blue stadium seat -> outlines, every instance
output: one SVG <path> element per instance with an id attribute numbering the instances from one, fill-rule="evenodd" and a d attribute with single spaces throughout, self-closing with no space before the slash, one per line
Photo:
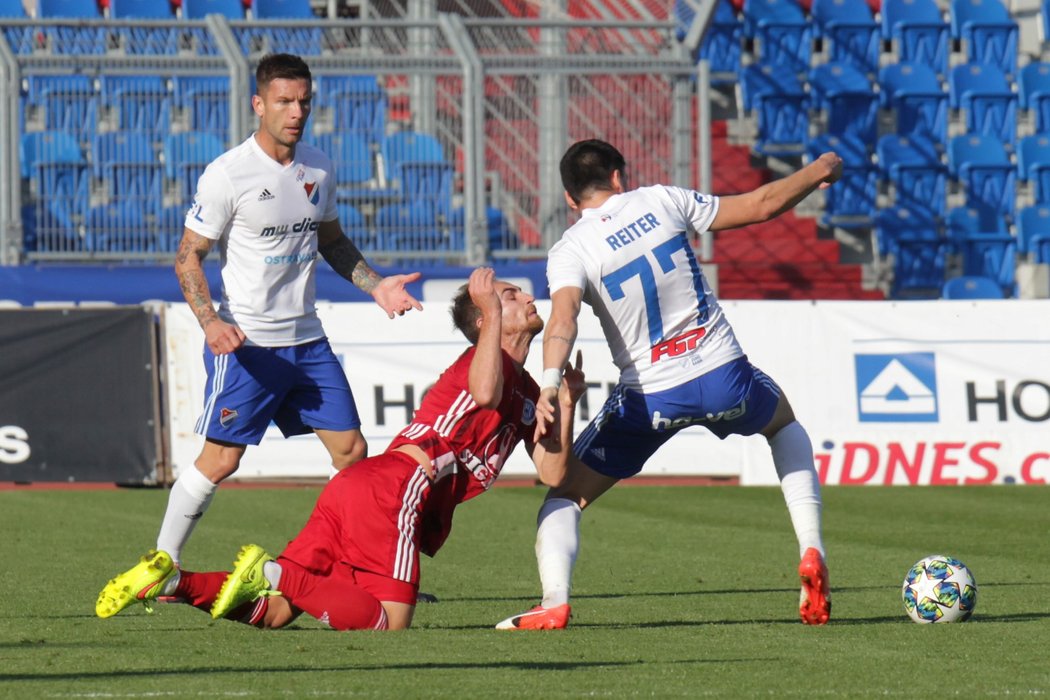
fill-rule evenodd
<path id="1" fill-rule="evenodd" d="M 37 0 L 36 17 L 41 18 L 64 18 L 97 19 L 102 17 L 97 3 L 90 0 Z"/>
<path id="2" fill-rule="evenodd" d="M 744 36 L 757 40 L 759 63 L 786 66 L 798 74 L 808 70 L 811 58 L 813 30 L 798 4 L 792 0 L 745 0 L 743 8 L 744 22 Z"/>
<path id="3" fill-rule="evenodd" d="M 878 69 L 881 46 L 881 33 L 878 24 L 873 20 L 870 8 L 864 0 L 813 0 L 810 11 L 816 27 L 818 36 L 830 41 L 829 61 L 852 65 L 862 72 L 874 75 Z"/>
<path id="4" fill-rule="evenodd" d="M 225 76 L 177 76 L 172 79 L 172 93 L 175 106 L 189 114 L 189 129 L 199 131 L 208 131 L 225 134 L 229 126 L 229 78 Z"/>
<path id="5" fill-rule="evenodd" d="M 879 258 L 891 258 L 897 255 L 898 244 L 899 240 L 924 241 L 932 245 L 943 242 L 939 223 L 925 207 L 914 210 L 902 207 L 885 207 L 876 212 L 873 228 L 875 251 Z"/>
<path id="6" fill-rule="evenodd" d="M 353 198 L 362 197 L 370 198 L 373 194 L 370 189 L 376 179 L 376 174 L 373 153 L 367 141 L 352 133 L 330 133 L 316 137 L 316 146 L 330 157 L 334 166 L 338 190 L 340 198 Z"/>
<path id="7" fill-rule="evenodd" d="M 84 141 L 96 132 L 98 123 L 98 96 L 91 80 L 84 75 L 58 76 L 42 76 L 30 75 L 25 82 L 27 106 L 44 110 L 44 122 L 46 130 L 60 130 L 75 134 Z"/>
<path id="8" fill-rule="evenodd" d="M 82 165 L 86 164 L 76 137 L 71 133 L 63 131 L 26 132 L 21 138 L 20 147 L 21 177 L 26 178 L 31 177 L 34 168 L 46 164 L 63 164 Z"/>
<path id="9" fill-rule="evenodd" d="M 24 55 L 33 53 L 36 42 L 35 30 L 30 26 L 23 26 L 5 25 L 3 29 L 3 35 L 11 49 L 16 55 Z M 0 0 L 0 18 L 6 18 L 23 19 L 28 17 L 22 4 L 22 0 Z"/>
<path id="10" fill-rule="evenodd" d="M 1032 261 L 1038 264 L 1050 264 L 1050 233 L 1035 235 L 1029 242 L 1029 255 Z"/>
<path id="11" fill-rule="evenodd" d="M 740 82 L 744 112 L 755 116 L 758 131 L 753 150 L 758 153 L 771 156 L 784 155 L 799 155 L 803 153 L 809 125 L 808 116 L 808 96 L 790 67 L 753 64 L 744 69 Z"/>
<path id="12" fill-rule="evenodd" d="M 500 250 L 517 250 L 520 246 L 520 242 L 511 229 L 501 209 L 491 206 L 486 206 L 485 213 L 489 252 Z M 460 237 L 465 236 L 465 210 L 462 206 L 453 209 L 448 219 L 448 224 L 450 231 L 455 232 L 455 236 Z"/>
<path id="13" fill-rule="evenodd" d="M 131 55 L 177 55 L 180 49 L 180 32 L 172 31 L 175 27 L 127 26 L 116 28 L 115 32 L 124 52 Z M 148 20 L 174 20 L 174 15 L 169 4 L 155 0 L 109 0 L 109 18 L 117 20 L 129 19 Z"/>
<path id="14" fill-rule="evenodd" d="M 219 14 L 229 19 L 240 20 L 244 19 L 244 4 L 239 0 L 181 0 L 182 17 L 188 20 L 202 19 L 209 14 Z"/>
<path id="15" fill-rule="evenodd" d="M 446 163 L 444 152 L 440 142 L 433 136 L 425 133 L 412 131 L 401 131 L 387 136 L 383 139 L 380 150 L 387 179 L 392 182 L 400 180 L 402 176 L 401 171 L 401 164 L 406 162 L 429 163 Z"/>
<path id="16" fill-rule="evenodd" d="M 142 211 L 150 211 L 163 196 L 163 170 L 154 152 L 152 139 L 143 133 L 122 131 L 98 134 L 92 141 L 92 167 L 94 176 L 103 183 L 110 203 L 121 202 L 132 204 Z"/>
<path id="17" fill-rule="evenodd" d="M 939 8 L 933 0 L 883 0 L 881 5 L 882 33 L 884 39 L 892 41 L 899 61 L 928 65 L 940 75 L 947 75 L 949 51 L 949 25 L 944 21 Z"/>
<path id="18" fill-rule="evenodd" d="M 1017 225 L 1017 245 L 1019 254 L 1028 254 L 1032 252 L 1031 242 L 1038 236 L 1044 236 L 1050 238 L 1050 206 L 1042 204 L 1028 206 L 1019 211 Z"/>
<path id="19" fill-rule="evenodd" d="M 188 131 L 170 135 L 165 138 L 163 144 L 165 176 L 169 179 L 177 182 L 179 190 L 187 204 L 192 198 L 195 192 L 197 181 L 207 165 L 225 151 L 224 143 L 216 135 L 206 132 Z"/>
<path id="20" fill-rule="evenodd" d="M 1003 290 L 994 279 L 988 277 L 964 275 L 947 280 L 942 288 L 942 297 L 946 299 L 1003 299 Z"/>
<path id="21" fill-rule="evenodd" d="M 426 202 L 415 203 L 386 205 L 378 208 L 375 216 L 376 246 L 381 250 L 420 251 L 449 250 L 449 240 L 439 226 L 436 213 Z"/>
<path id="22" fill-rule="evenodd" d="M 828 63 L 812 69 L 809 78 L 813 107 L 826 112 L 825 132 L 838 135 L 853 135 L 868 143 L 874 142 L 877 134 L 877 116 L 878 104 L 877 97 L 868 78 L 856 68 L 846 64 Z"/>
<path id="23" fill-rule="evenodd" d="M 173 18 L 170 4 L 153 0 L 109 0 L 109 17 L 113 19 L 158 19 L 167 20 Z"/>
<path id="24" fill-rule="evenodd" d="M 1036 203 L 1050 203 L 1050 134 L 1034 134 L 1021 139 L 1017 154 L 1018 178 L 1023 182 L 1030 183 Z"/>
<path id="25" fill-rule="evenodd" d="M 949 87 L 949 103 L 952 108 L 964 110 L 966 130 L 971 133 L 986 134 L 1012 146 L 1016 143 L 1017 96 L 1012 90 L 1003 72 L 993 65 L 968 63 L 955 66 L 950 72 Z"/>
<path id="26" fill-rule="evenodd" d="M 996 233 L 980 233 L 971 235 L 953 243 L 961 258 L 963 275 L 990 277 L 995 280 L 1008 296 L 1012 296 L 1015 284 L 1016 258 L 1017 249 L 1015 240 L 1010 234 Z"/>
<path id="27" fill-rule="evenodd" d="M 25 11 L 22 0 L 0 0 L 0 17 L 11 18 L 24 18 L 28 16 Z"/>
<path id="28" fill-rule="evenodd" d="M 889 133 L 878 140 L 877 152 L 882 180 L 892 185 L 895 205 L 911 209 L 928 208 L 931 213 L 938 216 L 943 215 L 946 205 L 947 170 L 934 143 L 922 135 L 904 136 Z"/>
<path id="29" fill-rule="evenodd" d="M 386 132 L 386 96 L 375 77 L 370 75 L 358 76 L 318 76 L 316 80 L 317 90 L 315 94 L 316 106 L 331 111 L 332 130 L 339 132 L 352 132 L 377 145 L 381 142 Z"/>
<path id="30" fill-rule="evenodd" d="M 971 237 L 986 234 L 1008 234 L 1006 225 L 1001 217 L 997 217 L 979 209 L 968 207 L 956 207 L 949 210 L 945 221 L 945 225 L 948 241 L 954 243 L 959 242 Z"/>
<path id="31" fill-rule="evenodd" d="M 897 133 L 903 135 L 926 135 L 941 144 L 946 143 L 948 120 L 948 94 L 942 89 L 934 71 L 927 65 L 904 62 L 885 66 L 879 71 L 880 96 L 883 107 L 894 112 Z"/>
<path id="32" fill-rule="evenodd" d="M 26 233 L 38 251 L 77 250 L 83 248 L 77 225 L 87 212 L 90 195 L 90 178 L 88 168 L 74 134 L 56 131 L 24 133 L 20 143 L 22 176 L 29 179 L 32 197 L 26 206 Z"/>
<path id="33" fill-rule="evenodd" d="M 101 96 L 103 103 L 116 106 L 119 129 L 142 131 L 153 135 L 157 138 L 164 134 L 170 133 L 172 100 L 166 82 L 161 77 L 144 75 L 134 76 L 104 75 L 99 79 Z"/>
<path id="34" fill-rule="evenodd" d="M 891 291 L 892 298 L 939 298 L 944 283 L 948 248 L 947 243 L 942 240 L 928 240 L 906 236 L 900 236 L 897 241 L 896 254 L 894 260 L 894 273 Z"/>
<path id="35" fill-rule="evenodd" d="M 405 161 L 400 164 L 400 191 L 404 200 L 408 202 L 426 202 L 438 213 L 447 215 L 451 208 L 454 173 L 453 167 L 446 163 Z"/>
<path id="36" fill-rule="evenodd" d="M 741 41 L 743 34 L 743 24 L 728 0 L 717 0 L 714 12 L 699 48 L 698 60 L 708 60 L 710 68 L 710 77 L 712 84 L 736 83 L 742 66 L 742 54 Z M 692 8 L 687 2 L 675 2 L 675 12 L 687 31 L 694 15 Z"/>
<path id="37" fill-rule="evenodd" d="M 252 18 L 257 19 L 315 19 L 309 0 L 252 0 L 251 6 Z"/>
<path id="38" fill-rule="evenodd" d="M 966 58 L 970 62 L 997 66 L 1004 74 L 1015 74 L 1017 65 L 1018 41 L 1018 26 L 1011 17 L 1009 12 L 1000 0 L 952 0 L 950 7 L 952 37 L 964 42 Z"/>
<path id="39" fill-rule="evenodd" d="M 1028 64 L 1020 70 L 1019 89 L 1019 108 L 1035 116 L 1030 121 L 1034 126 L 1036 132 L 1050 132 L 1050 63 L 1036 61 Z"/>
<path id="40" fill-rule="evenodd" d="M 967 206 L 976 208 L 986 215 L 1012 217 L 1015 209 L 1016 169 L 1010 160 L 1001 142 L 990 136 L 977 134 L 964 134 L 953 137 L 949 144 L 949 174 L 961 184 L 965 192 Z"/>
<path id="41" fill-rule="evenodd" d="M 374 248 L 374 241 L 364 216 L 359 209 L 347 202 L 337 202 L 337 208 L 339 221 L 343 230 L 359 249 L 369 250 Z"/>
<path id="42" fill-rule="evenodd" d="M 821 218 L 822 225 L 843 228 L 870 227 L 875 209 L 877 188 L 877 170 L 871 161 L 866 144 L 856 137 L 825 134 L 808 141 L 806 151 L 810 159 L 817 159 L 823 152 L 834 151 L 843 159 L 843 175 L 834 187 L 824 190 L 824 212 Z"/>
<path id="43" fill-rule="evenodd" d="M 93 207 L 88 211 L 85 222 L 84 249 L 95 252 L 118 253 L 155 252 L 158 248 L 157 238 L 147 229 L 145 220 L 142 214 L 143 209 L 140 202 L 119 201 L 104 205 Z"/>

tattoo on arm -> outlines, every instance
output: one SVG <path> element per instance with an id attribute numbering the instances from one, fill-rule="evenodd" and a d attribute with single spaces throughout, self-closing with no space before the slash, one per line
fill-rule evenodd
<path id="1" fill-rule="evenodd" d="M 350 281 L 356 286 L 367 293 L 371 293 L 383 278 L 371 268 L 365 260 L 363 255 L 352 241 L 343 234 L 330 243 L 319 245 L 319 251 L 322 256 L 339 275 Z"/>
<path id="2" fill-rule="evenodd" d="M 178 276 L 181 291 L 202 328 L 206 327 L 209 323 L 217 318 L 206 279 L 200 264 L 208 252 L 210 245 L 206 240 L 197 242 L 184 238 L 181 243 L 176 255 L 176 266 L 179 271 Z"/>
<path id="3" fill-rule="evenodd" d="M 571 347 L 572 341 L 564 336 L 556 335 L 550 335 L 544 337 L 544 343 L 548 340 L 559 340 L 563 342 Z"/>

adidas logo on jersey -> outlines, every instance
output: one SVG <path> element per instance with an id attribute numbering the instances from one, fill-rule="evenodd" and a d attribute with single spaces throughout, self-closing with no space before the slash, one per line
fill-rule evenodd
<path id="1" fill-rule="evenodd" d="M 258 198 L 258 201 L 265 201 L 275 199 L 275 195 L 271 194 L 268 189 L 264 189 Z"/>

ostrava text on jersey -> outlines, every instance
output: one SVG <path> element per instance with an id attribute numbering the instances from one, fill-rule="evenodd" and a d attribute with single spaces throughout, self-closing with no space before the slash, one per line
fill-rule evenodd
<path id="1" fill-rule="evenodd" d="M 551 293 L 568 286 L 583 289 L 583 301 L 592 307 L 610 341 L 613 359 L 620 370 L 620 381 L 629 388 L 649 392 L 667 389 L 724 365 L 743 354 L 733 332 L 709 286 L 690 246 L 689 232 L 705 232 L 718 211 L 718 198 L 677 187 L 657 185 L 611 196 L 601 207 L 583 210 L 580 220 L 566 231 L 549 253 L 547 273 Z M 692 274 L 667 274 L 685 268 Z"/>
<path id="2" fill-rule="evenodd" d="M 299 143 L 292 162 L 284 167 L 261 150 L 253 136 L 210 163 L 199 181 L 194 203 L 186 218 L 185 227 L 203 236 L 218 241 L 223 287 L 219 313 L 223 319 L 239 326 L 252 344 L 264 346 L 299 345 L 325 336 L 315 310 L 315 267 L 318 254 L 316 233 L 320 223 L 337 219 L 334 181 L 330 159 L 318 149 Z"/>

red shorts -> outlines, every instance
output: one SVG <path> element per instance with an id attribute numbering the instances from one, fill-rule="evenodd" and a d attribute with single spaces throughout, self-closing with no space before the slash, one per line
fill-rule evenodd
<path id="1" fill-rule="evenodd" d="M 356 583 L 380 600 L 415 605 L 419 584 L 419 550 L 421 514 L 430 489 L 430 482 L 417 462 L 403 453 L 391 452 L 369 458 L 344 469 L 325 486 L 304 528 L 279 556 L 318 574 L 332 574 L 334 564 L 342 563 L 350 566 Z"/>

